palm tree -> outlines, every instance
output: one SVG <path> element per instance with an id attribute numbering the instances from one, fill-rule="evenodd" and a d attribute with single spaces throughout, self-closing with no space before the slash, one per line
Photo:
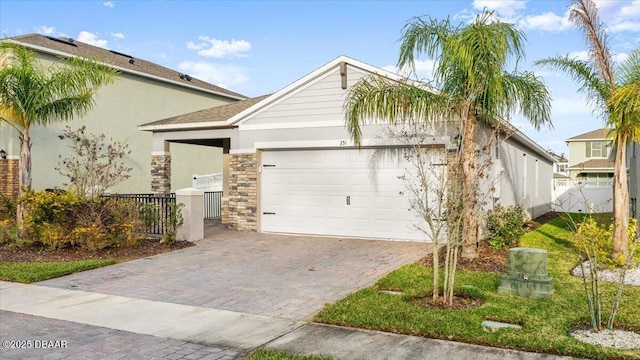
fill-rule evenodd
<path id="1" fill-rule="evenodd" d="M 99 87 L 114 81 L 117 71 L 109 66 L 93 61 L 77 58 L 66 59 L 63 64 L 55 64 L 47 68 L 41 67 L 34 52 L 24 47 L 8 41 L 3 41 L 0 45 L 0 122 L 5 122 L 17 131 L 20 142 L 19 167 L 19 176 L 20 194 L 31 189 L 31 144 L 30 131 L 33 126 L 46 126 L 57 121 L 68 121 L 75 117 L 85 115 L 94 105 L 93 97 Z M 19 204 L 16 219 L 19 227 L 24 216 L 24 208 Z"/>
<path id="2" fill-rule="evenodd" d="M 579 90 L 585 94 L 597 113 L 605 118 L 609 133 L 615 147 L 613 196 L 614 194 L 614 231 L 613 248 L 611 256 L 615 262 L 628 255 L 628 229 L 630 213 L 630 206 L 626 164 L 626 151 L 627 141 L 640 141 L 640 129 L 638 109 L 638 84 L 640 77 L 640 70 L 638 50 L 634 51 L 621 67 L 616 71 L 611 50 L 608 45 L 608 39 L 605 27 L 599 20 L 597 6 L 593 0 L 578 0 L 571 4 L 569 19 L 572 23 L 582 30 L 589 53 L 589 61 L 583 61 L 563 56 L 558 56 L 537 61 L 536 64 L 565 72 L 575 81 L 580 84 Z"/>
<path id="3" fill-rule="evenodd" d="M 407 82 L 394 82 L 375 77 L 365 78 L 352 87 L 345 107 L 347 128 L 356 144 L 361 140 L 360 125 L 370 121 L 381 121 L 394 124 L 415 120 L 436 123 L 461 121 L 461 153 L 459 166 L 463 171 L 462 198 L 462 215 L 463 257 L 472 258 L 477 257 L 477 213 L 479 206 L 476 142 L 476 135 L 480 124 L 497 127 L 514 112 L 518 111 L 537 128 L 550 124 L 550 97 L 547 87 L 532 72 L 505 71 L 511 59 L 516 62 L 523 58 L 525 35 L 513 25 L 499 21 L 494 13 L 486 10 L 467 25 L 452 26 L 449 20 L 440 21 L 432 19 L 414 18 L 403 29 L 398 67 L 414 69 L 416 57 L 423 54 L 436 60 L 433 85 L 438 91 L 422 86 L 415 86 Z"/>

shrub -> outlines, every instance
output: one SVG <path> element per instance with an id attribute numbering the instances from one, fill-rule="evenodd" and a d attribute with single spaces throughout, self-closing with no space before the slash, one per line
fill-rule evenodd
<path id="1" fill-rule="evenodd" d="M 19 201 L 23 201 L 28 212 L 24 224 L 29 238 L 24 241 L 43 245 L 51 249 L 57 249 L 69 246 L 77 246 L 93 250 L 99 250 L 107 247 L 130 246 L 135 245 L 146 236 L 145 227 L 140 215 L 141 207 L 136 201 L 119 201 L 115 199 L 99 197 L 84 198 L 70 191 L 56 192 L 37 191 L 26 193 Z M 0 227 L 0 234 L 4 233 Z"/>
<path id="2" fill-rule="evenodd" d="M 572 238 L 572 241 L 580 251 L 583 257 L 592 256 L 597 264 L 601 267 L 609 268 L 624 265 L 625 258 L 611 259 L 611 255 L 613 247 L 612 239 L 613 237 L 613 224 L 608 227 L 597 223 L 592 217 L 587 217 L 578 227 Z M 637 224 L 636 219 L 631 218 L 628 230 L 629 242 L 629 251 L 631 251 L 636 232 Z M 640 262 L 640 251 L 636 250 L 632 259 L 637 263 Z"/>
<path id="3" fill-rule="evenodd" d="M 28 239 L 22 239 L 32 242 L 38 242 L 42 243 L 42 232 L 46 224 L 54 224 L 67 227 L 72 229 L 76 220 L 75 216 L 77 207 L 83 200 L 73 193 L 68 191 L 62 192 L 36 191 L 27 191 L 20 197 L 19 201 L 23 203 L 26 210 L 26 214 L 23 224 L 27 231 Z M 46 231 L 53 231 L 51 228 Z"/>
<path id="4" fill-rule="evenodd" d="M 488 211 L 486 222 L 490 245 L 495 249 L 500 249 L 515 243 L 524 233 L 523 227 L 526 221 L 527 217 L 523 208 L 518 205 L 511 206 L 506 208 L 499 204 L 497 204 L 492 211 Z"/>
<path id="5" fill-rule="evenodd" d="M 18 230 L 14 220 L 0 220 L 0 244 L 12 244 L 17 242 L 18 238 Z"/>
<path id="6" fill-rule="evenodd" d="M 39 242 L 48 248 L 53 250 L 62 248 L 69 245 L 70 236 L 72 232 L 72 230 L 66 226 L 61 224 L 53 223 L 55 224 L 47 223 L 38 225 L 39 235 L 40 233 Z"/>
<path id="7" fill-rule="evenodd" d="M 16 200 L 1 193 L 0 194 L 0 221 L 7 220 L 15 220 L 17 205 Z"/>
<path id="8" fill-rule="evenodd" d="M 169 218 L 165 228 L 165 232 L 161 242 L 169 245 L 173 245 L 175 243 L 178 229 L 183 226 L 184 221 L 182 211 L 184 204 L 180 203 L 181 204 L 169 204 Z"/>

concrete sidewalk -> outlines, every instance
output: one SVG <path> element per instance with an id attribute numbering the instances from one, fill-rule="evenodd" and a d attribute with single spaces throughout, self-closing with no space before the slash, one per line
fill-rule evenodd
<path id="1" fill-rule="evenodd" d="M 504 359 L 569 359 L 571 358 L 515 351 L 371 331 L 344 328 L 284 319 L 185 305 L 34 285 L 19 284 L 0 281 L 0 310 L 51 319 L 55 319 L 164 338 L 190 343 L 236 350 L 241 355 L 253 349 L 263 347 L 283 350 L 293 353 L 331 356 L 340 359 L 415 359 L 472 358 L 477 360 Z"/>

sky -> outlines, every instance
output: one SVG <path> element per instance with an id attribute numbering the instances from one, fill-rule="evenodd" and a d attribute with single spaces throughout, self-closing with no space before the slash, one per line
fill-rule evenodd
<path id="1" fill-rule="evenodd" d="M 396 72 L 403 72 L 396 67 L 403 26 L 416 16 L 441 20 L 449 18 L 453 24 L 466 24 L 484 9 L 495 10 L 503 21 L 513 23 L 526 34 L 525 58 L 507 69 L 531 70 L 544 81 L 552 95 L 552 128 L 537 130 L 517 113 L 509 120 L 524 133 L 543 147 L 559 154 L 567 153 L 566 138 L 603 127 L 604 121 L 578 90 L 579 86 L 564 74 L 533 66 L 535 60 L 563 55 L 585 60 L 587 55 L 582 33 L 567 21 L 569 1 L 562 0 L 342 1 L 264 1 L 77 0 L 73 1 L 1 0 L 0 5 L 0 32 L 6 37 L 35 33 L 58 37 L 70 37 L 83 42 L 121 52 L 150 61 L 251 97 L 275 92 L 341 55 L 346 55 L 362 62 Z M 640 42 L 640 0 L 596 0 L 601 20 L 606 26 L 615 62 L 620 63 Z M 429 80 L 434 60 L 421 56 L 416 63 L 417 77 Z"/>

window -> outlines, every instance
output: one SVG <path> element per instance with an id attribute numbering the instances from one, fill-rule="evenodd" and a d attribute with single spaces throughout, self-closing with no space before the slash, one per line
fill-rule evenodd
<path id="1" fill-rule="evenodd" d="M 568 170 L 568 164 L 564 163 L 560 163 L 556 164 L 556 172 L 559 173 L 566 173 Z"/>
<path id="2" fill-rule="evenodd" d="M 609 143 L 602 141 L 590 141 L 586 143 L 586 158 L 606 158 L 608 155 L 608 151 Z"/>

